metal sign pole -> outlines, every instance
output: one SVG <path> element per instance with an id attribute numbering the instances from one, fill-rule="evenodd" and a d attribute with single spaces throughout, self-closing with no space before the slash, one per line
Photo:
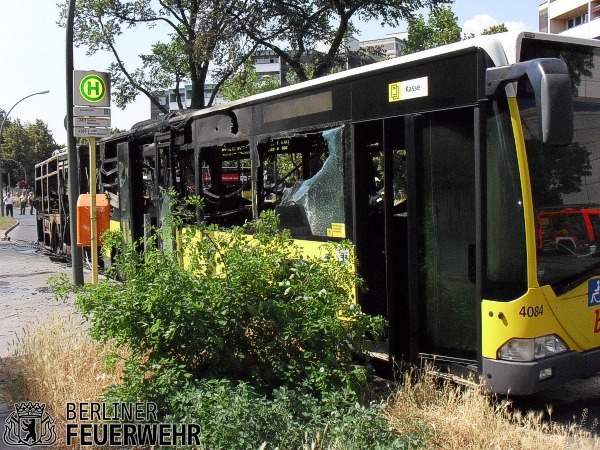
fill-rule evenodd
<path id="1" fill-rule="evenodd" d="M 89 149 L 90 189 L 90 240 L 91 256 L 92 284 L 98 284 L 98 247 L 97 224 L 96 197 L 96 179 L 97 175 L 96 164 L 96 137 L 88 137 Z"/>
<path id="2" fill-rule="evenodd" d="M 87 71 L 75 70 L 73 74 L 73 102 L 75 106 L 71 110 L 73 117 L 73 136 L 78 137 L 87 137 L 89 144 L 89 173 L 90 215 L 90 249 L 92 278 L 91 283 L 98 284 L 98 238 L 96 194 L 97 188 L 96 147 L 96 138 L 110 135 L 110 109 L 110 75 L 106 72 Z"/>
<path id="3" fill-rule="evenodd" d="M 76 245 L 77 241 L 77 202 L 79 195 L 79 185 L 78 181 L 79 173 L 79 164 L 75 138 L 73 128 L 73 105 L 74 101 L 73 84 L 73 31 L 75 8 L 75 0 L 70 0 L 69 5 L 66 30 L 66 103 L 68 160 L 69 168 L 68 175 L 69 207 L 69 225 L 71 248 L 71 257 L 73 282 L 76 286 L 80 286 L 84 284 L 83 270 L 83 261 L 82 250 Z"/>

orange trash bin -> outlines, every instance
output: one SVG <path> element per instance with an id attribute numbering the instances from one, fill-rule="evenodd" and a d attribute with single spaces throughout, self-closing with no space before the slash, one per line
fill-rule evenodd
<path id="1" fill-rule="evenodd" d="M 91 242 L 91 207 L 90 209 L 91 198 L 90 194 L 80 194 L 77 203 L 77 245 L 81 247 L 89 247 Z M 110 228 L 110 207 L 108 199 L 105 194 L 96 194 L 96 205 L 97 227 L 98 246 L 102 245 L 102 234 Z"/>

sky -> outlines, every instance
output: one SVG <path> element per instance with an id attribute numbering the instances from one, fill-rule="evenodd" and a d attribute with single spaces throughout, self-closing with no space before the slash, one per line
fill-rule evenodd
<path id="1" fill-rule="evenodd" d="M 0 109 L 7 111 L 14 106 L 9 116 L 12 120 L 18 119 L 23 123 L 32 123 L 39 119 L 46 123 L 59 146 L 67 143 L 64 122 L 66 113 L 65 48 L 65 30 L 57 24 L 59 17 L 58 0 L 0 0 Z M 484 29 L 496 24 L 505 23 L 510 31 L 538 31 L 538 8 L 543 0 L 455 0 L 451 6 L 464 33 L 477 35 Z M 129 31 L 130 35 L 118 43 L 128 69 L 139 65 L 138 54 L 147 52 L 151 44 L 163 38 L 157 31 Z M 127 130 L 134 124 L 150 117 L 150 101 L 141 95 L 137 101 L 122 110 L 114 106 L 111 108 L 112 126 Z M 105 71 L 112 60 L 110 53 L 97 53 L 92 56 L 87 56 L 84 48 L 76 48 L 74 54 L 74 70 L 90 70 Z M 406 24 L 394 29 L 382 28 L 379 23 L 360 24 L 361 34 L 359 40 L 376 39 L 390 33 L 406 31 Z M 51 92 L 32 96 L 20 102 L 25 96 L 47 90 Z"/>

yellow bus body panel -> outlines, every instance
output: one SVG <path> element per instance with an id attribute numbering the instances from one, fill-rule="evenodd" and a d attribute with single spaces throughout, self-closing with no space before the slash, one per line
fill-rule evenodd
<path id="1" fill-rule="evenodd" d="M 497 359 L 497 350 L 511 338 L 533 338 L 546 335 L 555 334 L 560 337 L 571 350 L 580 352 L 600 347 L 600 307 L 592 308 L 588 307 L 588 284 L 587 280 L 577 287 L 566 293 L 557 297 L 550 286 L 539 287 L 537 276 L 537 259 L 536 255 L 534 213 L 531 194 L 529 173 L 520 117 L 516 100 L 509 97 L 509 104 L 516 141 L 517 156 L 521 172 L 521 180 L 523 188 L 523 202 L 527 248 L 528 284 L 530 288 L 522 297 L 511 302 L 483 300 L 481 313 L 482 333 L 482 356 L 486 358 Z"/>
<path id="2" fill-rule="evenodd" d="M 555 296 L 553 290 L 549 287 L 545 287 L 544 290 L 555 315 L 566 330 L 569 335 L 582 350 L 588 350 L 594 348 L 600 347 L 600 306 L 594 308 L 588 307 L 588 283 L 587 281 L 574 289 L 559 297 Z"/>
<path id="3" fill-rule="evenodd" d="M 293 244 L 299 248 L 301 255 L 310 258 L 323 258 L 332 256 L 338 258 L 344 258 L 348 263 L 348 270 L 356 271 L 354 247 L 350 245 L 350 254 L 340 255 L 328 255 L 328 249 L 324 246 L 336 243 L 332 241 L 317 241 L 297 239 L 293 239 Z M 346 286 L 350 300 L 356 303 L 356 286 Z M 190 254 L 186 251 L 182 251 L 183 256 L 181 260 L 183 267 L 189 267 L 190 263 Z M 219 276 L 222 271 L 222 264 L 217 264 L 213 273 L 214 276 Z M 196 232 L 189 245 L 193 245 L 194 240 L 201 239 L 201 232 Z M 227 234 L 227 231 L 210 232 L 221 237 Z M 177 248 L 181 250 L 182 246 L 181 238 L 177 237 Z M 252 235 L 246 235 L 250 246 L 252 239 Z M 185 229 L 178 236 L 187 232 Z"/>
<path id="4" fill-rule="evenodd" d="M 121 231 L 121 225 L 119 221 L 111 220 L 110 219 L 109 229 L 112 231 Z"/>

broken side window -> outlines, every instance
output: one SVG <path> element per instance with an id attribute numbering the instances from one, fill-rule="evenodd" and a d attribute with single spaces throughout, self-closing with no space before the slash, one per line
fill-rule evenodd
<path id="1" fill-rule="evenodd" d="M 263 169 L 262 204 L 263 209 L 274 209 L 279 216 L 281 227 L 290 230 L 293 237 L 345 237 L 343 141 L 343 129 L 339 127 L 330 130 L 262 141 L 258 147 Z"/>

